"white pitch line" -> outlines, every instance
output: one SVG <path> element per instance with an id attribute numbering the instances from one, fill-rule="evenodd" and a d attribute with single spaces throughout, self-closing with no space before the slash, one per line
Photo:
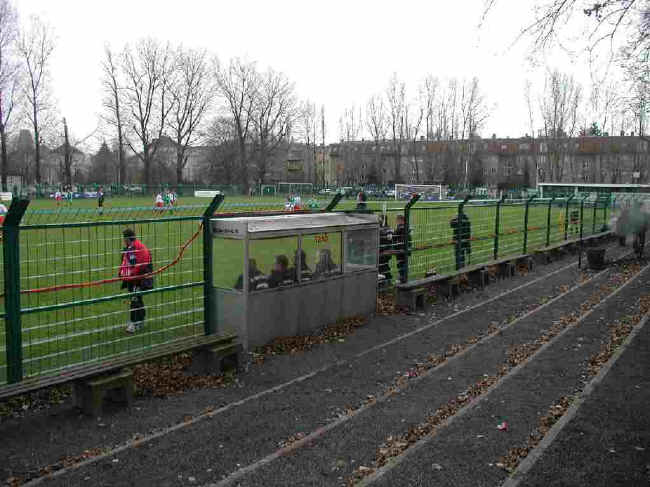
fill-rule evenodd
<path id="1" fill-rule="evenodd" d="M 212 411 L 199 414 L 188 421 L 181 422 L 136 440 L 131 440 L 122 445 L 109 450 L 99 455 L 56 471 L 51 474 L 33 479 L 23 485 L 27 486 L 33 486 L 51 478 L 55 478 L 113 456 L 134 447 L 139 446 L 210 418 L 268 395 L 282 390 L 311 378 L 334 367 L 344 365 L 373 352 L 399 342 L 414 335 L 421 333 L 448 320 L 452 319 L 503 298 L 508 295 L 530 286 L 577 265 L 576 261 L 574 262 L 486 300 L 454 313 L 383 343 L 377 345 L 358 353 L 347 359 L 339 360 L 314 370 L 308 373 L 223 406 Z"/>

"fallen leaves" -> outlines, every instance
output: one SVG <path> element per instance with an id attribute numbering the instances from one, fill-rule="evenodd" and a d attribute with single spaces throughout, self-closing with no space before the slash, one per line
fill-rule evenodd
<path id="1" fill-rule="evenodd" d="M 576 325 L 582 316 L 595 307 L 603 298 L 640 271 L 640 266 L 624 266 L 619 273 L 612 274 L 604 285 L 600 286 L 580 307 L 580 311 L 567 314 L 559 319 L 547 330 L 534 341 L 509 347 L 505 362 L 498 367 L 496 374 L 492 375 L 485 374 L 463 392 L 440 407 L 422 423 L 409 427 L 407 431 L 401 435 L 388 437 L 378 449 L 372 467 L 357 468 L 347 480 L 348 485 L 354 485 L 388 463 L 391 458 L 398 456 L 425 436 L 433 435 L 446 420 L 458 413 L 460 409 L 482 396 L 493 386 L 513 369 L 529 359 L 543 346 L 567 328 Z M 537 445 L 552 426 L 564 413 L 570 404 L 570 398 L 563 397 L 552 406 L 547 414 L 541 418 L 537 429 L 530 437 L 527 445 L 512 448 L 496 465 L 511 472 L 526 455 Z M 476 342 L 476 337 L 471 337 L 464 345 L 454 344 L 447 347 L 444 356 L 428 355 L 426 364 L 418 364 L 414 377 L 433 367 L 438 366 Z M 496 333 L 501 328 L 492 322 L 487 329 L 488 334 Z M 398 387 L 411 377 L 410 373 L 399 377 L 396 382 Z M 621 341 L 626 329 L 621 329 L 612 335 L 617 337 L 613 342 Z M 569 286 L 559 286 L 559 293 L 569 292 Z M 503 422 L 500 426 L 503 431 L 507 430 L 507 423 Z M 650 298 L 643 302 L 650 310 Z"/>
<path id="2" fill-rule="evenodd" d="M 189 390 L 206 388 L 225 387 L 229 382 L 231 375 L 191 375 L 187 371 L 192 361 L 192 356 L 189 352 L 167 357 L 156 361 L 138 365 L 134 369 L 134 379 L 137 393 L 141 395 L 148 395 L 156 397 L 166 397 L 182 393 Z"/>
<path id="3" fill-rule="evenodd" d="M 329 326 L 323 329 L 322 332 L 316 335 L 284 337 L 278 337 L 265 346 L 259 347 L 255 350 L 255 359 L 259 364 L 267 356 L 289 354 L 293 354 L 310 350 L 314 345 L 318 345 L 335 342 L 340 343 L 343 338 L 354 334 L 357 328 L 364 326 L 367 322 L 366 318 L 362 317 L 353 317 Z"/>

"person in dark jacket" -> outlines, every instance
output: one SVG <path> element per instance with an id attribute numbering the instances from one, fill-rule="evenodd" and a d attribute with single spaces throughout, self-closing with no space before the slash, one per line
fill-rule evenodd
<path id="1" fill-rule="evenodd" d="M 293 281 L 293 277 L 289 267 L 289 261 L 286 255 L 277 255 L 273 269 L 268 279 L 268 287 L 273 288 L 283 285 L 291 284 Z"/>
<path id="2" fill-rule="evenodd" d="M 268 288 L 267 279 L 265 275 L 258 269 L 255 259 L 249 259 L 249 292 L 254 291 L 260 289 Z M 235 284 L 234 289 L 241 290 L 243 289 L 244 280 L 243 279 L 243 274 L 241 274 Z"/>
<path id="3" fill-rule="evenodd" d="M 151 254 L 148 248 L 137 238 L 133 229 L 128 228 L 123 231 L 124 243 L 125 247 L 122 251 L 122 262 L 119 271 L 119 275 L 122 279 L 122 288 L 126 288 L 132 295 L 130 299 L 130 318 L 126 329 L 127 333 L 134 333 L 143 326 L 145 320 L 146 312 L 142 295 L 137 292 L 153 289 L 153 276 L 151 276 L 153 271 Z"/>
<path id="4" fill-rule="evenodd" d="M 382 282 L 388 283 L 392 283 L 392 273 L 390 267 L 390 263 L 392 256 L 389 252 L 392 250 L 393 240 L 393 231 L 388 224 L 386 215 L 384 215 L 381 226 L 379 230 L 379 248 L 378 269 L 378 273 L 383 277 Z"/>
<path id="5" fill-rule="evenodd" d="M 298 260 L 300 260 L 300 266 L 301 271 L 300 275 L 302 280 L 312 280 L 312 272 L 306 261 L 307 260 L 306 253 L 301 249 L 300 251 L 296 250 L 294 254 L 293 266 L 290 270 L 294 281 L 298 282 L 298 275 L 296 270 L 298 269 Z M 298 258 L 300 253 L 300 259 Z"/>
<path id="6" fill-rule="evenodd" d="M 471 224 L 469 219 L 465 213 L 461 211 L 461 212 L 449 222 L 453 230 L 453 236 L 455 244 L 455 249 L 456 271 L 466 266 L 465 258 L 471 256 Z"/>
<path id="7" fill-rule="evenodd" d="M 326 248 L 322 248 L 318 250 L 318 260 L 315 268 L 314 277 L 326 277 L 339 272 L 340 268 L 333 260 L 330 249 Z"/>
<path id="8" fill-rule="evenodd" d="M 407 227 L 404 215 L 399 214 L 396 219 L 396 227 L 392 237 L 393 239 L 393 249 L 398 252 L 396 255 L 397 266 L 401 282 L 406 282 L 407 278 L 407 265 L 408 255 L 410 255 L 411 241 L 410 231 Z"/>

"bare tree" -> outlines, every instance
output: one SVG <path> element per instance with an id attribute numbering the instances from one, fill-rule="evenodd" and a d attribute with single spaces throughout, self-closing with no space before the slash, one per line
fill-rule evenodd
<path id="1" fill-rule="evenodd" d="M 648 118 L 650 115 L 650 48 L 637 56 L 629 59 L 625 66 L 629 86 L 626 104 L 629 110 L 634 116 L 636 130 L 640 136 L 644 136 L 647 130 Z"/>
<path id="2" fill-rule="evenodd" d="M 239 163 L 239 181 L 243 186 L 244 192 L 248 192 L 249 183 L 247 149 L 247 145 L 253 122 L 251 116 L 254 100 L 254 94 L 257 88 L 259 77 L 254 63 L 248 62 L 236 58 L 231 60 L 228 66 L 216 66 L 216 77 L 219 93 L 224 100 L 232 118 L 238 147 Z"/>
<path id="3" fill-rule="evenodd" d="M 144 183 L 149 186 L 152 184 L 152 165 L 159 147 L 160 140 L 165 130 L 168 117 L 174 105 L 169 89 L 171 74 L 173 67 L 173 54 L 168 45 L 164 45 L 152 39 L 144 39 L 137 42 L 133 49 L 127 45 L 122 54 L 122 68 L 124 75 L 125 110 L 130 118 L 126 141 L 129 147 L 144 164 Z"/>
<path id="4" fill-rule="evenodd" d="M 190 148 L 197 143 L 201 135 L 201 126 L 214 98 L 215 92 L 215 86 L 205 50 L 184 49 L 180 47 L 176 54 L 175 69 L 169 87 L 171 99 L 173 103 L 170 115 L 167 120 L 167 125 L 175 143 L 176 155 L 176 184 L 182 183 L 183 171 L 188 161 Z"/>
<path id="5" fill-rule="evenodd" d="M 207 130 L 207 141 L 211 148 L 210 155 L 208 159 L 208 172 L 211 181 L 217 181 L 227 184 L 232 184 L 236 183 L 236 177 L 238 158 L 238 144 L 234 121 L 231 117 L 218 116 L 212 120 Z"/>
<path id="6" fill-rule="evenodd" d="M 349 108 L 345 109 L 343 114 L 339 120 L 339 132 L 343 150 L 344 172 L 343 176 L 345 184 L 355 184 L 359 182 L 360 178 L 360 155 L 358 151 L 354 150 L 353 143 L 357 141 L 362 129 L 362 118 L 360 109 L 358 110 L 354 105 Z"/>
<path id="7" fill-rule="evenodd" d="M 294 91 L 294 86 L 283 73 L 279 73 L 269 68 L 263 75 L 258 78 L 257 88 L 252 92 L 253 100 L 249 116 L 252 118 L 257 152 L 257 180 L 261 183 L 265 182 L 266 174 L 269 168 L 269 163 L 278 148 L 288 139 L 291 128 L 298 115 L 297 103 Z"/>
<path id="8" fill-rule="evenodd" d="M 632 51 L 647 50 L 650 44 L 650 0 L 640 0 L 537 0 L 533 9 L 535 13 L 533 20 L 523 27 L 520 37 L 531 37 L 534 50 L 542 51 L 566 38 L 575 38 L 575 29 L 571 22 L 581 16 L 587 19 L 589 26 L 585 37 L 589 51 L 605 41 L 611 45 L 618 39 L 622 39 Z M 485 0 L 484 20 L 499 0 Z"/>
<path id="9" fill-rule="evenodd" d="M 381 153 L 381 144 L 386 138 L 388 131 L 388 116 L 383 97 L 379 95 L 372 95 L 368 101 L 366 107 L 366 115 L 365 120 L 367 130 L 373 140 L 375 156 L 374 167 L 370 169 L 371 178 L 376 180 L 368 182 L 377 183 L 378 173 L 381 169 L 382 164 Z"/>
<path id="10" fill-rule="evenodd" d="M 298 127 L 300 135 L 306 146 L 306 152 L 312 163 L 308 165 L 309 169 L 307 176 L 307 180 L 313 180 L 315 184 L 318 184 L 316 165 L 316 144 L 317 120 L 316 105 L 308 100 L 304 100 L 300 104 L 298 111 Z M 313 174 L 310 172 L 313 167 Z"/>
<path id="11" fill-rule="evenodd" d="M 405 106 L 405 136 L 409 143 L 409 153 L 412 168 L 411 177 L 414 183 L 420 182 L 420 166 L 417 151 L 417 143 L 425 117 L 426 109 L 426 93 L 423 87 L 419 87 L 417 99 Z"/>
<path id="12" fill-rule="evenodd" d="M 51 93 L 50 67 L 51 57 L 54 50 L 54 40 L 53 33 L 50 27 L 34 15 L 31 19 L 29 29 L 21 35 L 18 44 L 18 51 L 24 68 L 25 78 L 23 85 L 23 91 L 26 102 L 26 115 L 32 127 L 35 147 L 34 178 L 37 183 L 41 183 L 41 148 L 43 140 L 43 133 L 53 121 L 54 105 Z"/>
<path id="13" fill-rule="evenodd" d="M 405 122 L 406 94 L 405 84 L 397 78 L 396 72 L 390 78 L 388 87 L 386 93 L 389 117 L 389 133 L 391 137 L 391 143 L 394 160 L 394 183 L 402 183 L 401 168 L 401 154 L 406 131 Z"/>
<path id="14" fill-rule="evenodd" d="M 552 181 L 560 182 L 565 172 L 566 155 L 568 151 L 568 145 L 565 138 L 574 136 L 578 125 L 579 108 L 582 95 L 582 88 L 572 77 L 556 70 L 549 73 L 546 78 L 544 92 L 540 102 L 540 106 L 547 153 L 547 171 Z"/>
<path id="15" fill-rule="evenodd" d="M 0 176 L 3 191 L 7 191 L 8 161 L 7 136 L 16 101 L 17 94 L 19 87 L 19 76 L 18 65 L 13 55 L 18 33 L 17 13 L 9 0 L 0 0 L 0 143 L 1 159 Z"/>
<path id="16" fill-rule="evenodd" d="M 117 137 L 118 183 L 122 184 L 126 183 L 126 171 L 124 145 L 124 125 L 122 81 L 120 78 L 119 66 L 109 46 L 105 45 L 104 58 L 101 63 L 102 71 L 102 85 L 104 92 L 103 106 L 106 112 L 102 118 L 105 122 L 114 127 Z"/>

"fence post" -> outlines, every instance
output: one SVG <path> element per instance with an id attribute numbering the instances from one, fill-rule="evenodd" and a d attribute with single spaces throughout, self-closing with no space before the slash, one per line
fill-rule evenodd
<path id="1" fill-rule="evenodd" d="M 570 202 L 575 196 L 575 194 L 573 194 L 567 199 L 565 207 L 564 236 L 564 240 L 566 241 L 568 237 L 568 233 L 569 213 L 569 206 Z"/>
<path id="2" fill-rule="evenodd" d="M 405 206 L 404 210 L 405 228 L 406 233 L 404 245 L 404 263 L 403 261 L 404 271 L 403 275 L 404 277 L 403 281 L 404 283 L 408 282 L 409 264 L 409 256 L 411 251 L 410 232 L 410 210 L 420 198 L 422 196 L 419 194 L 414 194 L 409 201 Z"/>
<path id="3" fill-rule="evenodd" d="M 527 251 L 528 229 L 529 209 L 529 205 L 532 200 L 536 198 L 536 195 L 533 195 L 526 200 L 525 208 L 524 223 L 524 232 L 523 251 L 524 256 Z"/>
<path id="4" fill-rule="evenodd" d="M 494 248 L 493 257 L 494 255 L 494 260 L 498 260 L 499 239 L 500 217 L 501 206 L 505 199 L 506 194 L 502 192 L 501 198 L 497 203 L 495 221 L 495 229 Z"/>
<path id="5" fill-rule="evenodd" d="M 553 195 L 549 201 L 547 213 L 547 217 L 546 238 L 546 247 L 550 246 L 550 238 L 551 220 L 552 208 L 552 204 L 555 198 Z"/>
<path id="6" fill-rule="evenodd" d="M 580 215 L 579 246 L 579 255 L 578 268 L 581 268 L 582 255 L 583 251 L 583 226 L 584 204 L 585 200 L 588 196 L 588 194 L 581 199 L 580 204 Z"/>
<path id="7" fill-rule="evenodd" d="M 596 229 L 597 209 L 599 198 L 598 194 L 596 198 L 594 201 L 594 205 L 592 221 L 592 235 L 596 233 Z"/>
<path id="8" fill-rule="evenodd" d="M 458 226 L 458 232 L 459 240 L 455 240 L 455 267 L 457 271 L 464 266 L 464 252 L 463 255 L 463 266 L 460 265 L 460 259 L 459 257 L 463 251 L 462 244 L 463 246 L 462 237 L 463 239 L 462 230 L 460 226 L 462 221 L 461 215 L 463 214 L 463 209 L 465 205 L 471 198 L 471 194 L 467 194 L 464 199 L 458 206 L 457 222 Z M 471 237 L 471 235 L 468 236 Z"/>
<path id="9" fill-rule="evenodd" d="M 13 199 L 2 227 L 3 235 L 4 290 L 5 296 L 5 332 L 7 364 L 7 380 L 9 384 L 20 382 L 23 377 L 21 310 L 20 295 L 20 267 L 19 244 L 19 224 L 29 204 L 29 199 Z"/>
<path id="10" fill-rule="evenodd" d="M 324 210 L 324 212 L 329 212 L 333 211 L 343 197 L 343 195 L 339 192 L 335 194 L 333 198 L 328 205 Z"/>
<path id="11" fill-rule="evenodd" d="M 216 322 L 214 296 L 213 255 L 213 239 L 210 227 L 210 220 L 219 206 L 220 206 L 224 199 L 224 194 L 217 194 L 213 199 L 204 213 L 202 217 L 203 235 L 203 258 L 204 280 L 204 329 L 205 335 L 216 334 Z"/>

